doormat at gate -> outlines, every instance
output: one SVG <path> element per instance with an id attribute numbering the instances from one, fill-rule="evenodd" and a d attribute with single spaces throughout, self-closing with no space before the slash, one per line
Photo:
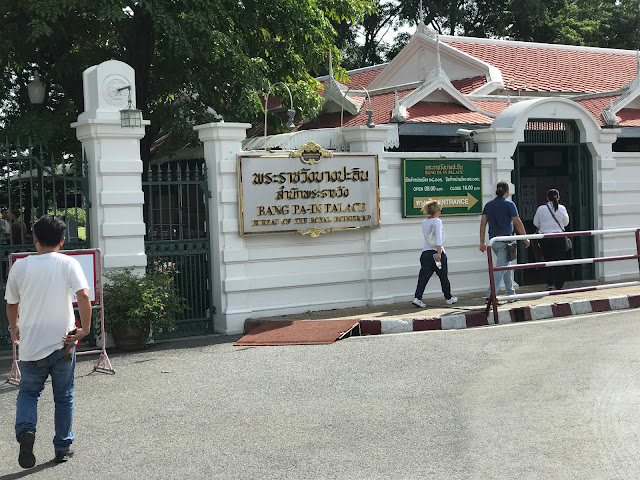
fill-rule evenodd
<path id="1" fill-rule="evenodd" d="M 267 346 L 290 345 L 329 344 L 346 337 L 360 334 L 359 319 L 352 319 L 348 320 L 309 320 L 287 321 L 266 321 L 261 325 L 251 331 L 236 342 L 234 346 Z"/>

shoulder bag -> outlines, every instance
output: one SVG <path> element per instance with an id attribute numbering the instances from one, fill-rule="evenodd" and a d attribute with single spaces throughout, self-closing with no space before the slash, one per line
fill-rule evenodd
<path id="1" fill-rule="evenodd" d="M 565 251 L 567 251 L 571 250 L 572 246 L 572 241 L 570 237 L 564 237 L 565 243 Z M 555 216 L 548 203 L 546 205 L 549 210 L 550 213 L 555 221 L 564 233 L 564 229 Z"/>

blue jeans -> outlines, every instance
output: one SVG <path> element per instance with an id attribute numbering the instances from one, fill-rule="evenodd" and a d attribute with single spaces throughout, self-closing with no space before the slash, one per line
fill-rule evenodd
<path id="1" fill-rule="evenodd" d="M 515 295 L 515 290 L 513 286 L 513 270 L 508 271 L 502 271 L 494 272 L 494 283 L 496 291 L 496 296 L 500 288 L 500 285 L 503 279 L 507 295 Z M 493 243 L 492 250 L 496 257 L 496 266 L 507 266 L 509 263 L 507 253 L 507 242 L 498 241 Z M 491 294 L 491 288 L 489 287 L 487 291 L 487 299 Z"/>
<path id="2" fill-rule="evenodd" d="M 62 350 L 57 350 L 44 359 L 37 361 L 20 361 L 19 366 L 21 373 L 21 377 L 19 393 L 17 398 L 15 432 L 17 437 L 24 431 L 36 432 L 37 416 L 37 405 L 46 380 L 51 375 L 52 386 L 55 406 L 54 422 L 55 426 L 55 434 L 53 442 L 55 451 L 68 450 L 74 439 L 72 427 L 74 408 L 74 377 L 76 361 L 75 347 L 70 361 L 64 360 Z"/>

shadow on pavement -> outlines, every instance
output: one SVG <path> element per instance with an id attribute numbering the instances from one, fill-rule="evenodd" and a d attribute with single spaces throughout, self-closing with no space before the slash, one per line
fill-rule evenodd
<path id="1" fill-rule="evenodd" d="M 42 471 L 56 466 L 54 459 L 42 464 L 34 466 L 33 468 L 27 469 L 22 470 L 18 472 L 0 476 L 0 480 L 13 480 L 23 478 L 37 473 Z M 17 464 L 17 459 L 18 445 L 16 441 L 16 467 L 20 468 Z"/>
<path id="2" fill-rule="evenodd" d="M 175 350 L 201 348 L 223 344 L 233 344 L 243 335 L 232 335 L 212 334 L 199 337 L 189 337 L 174 339 L 162 340 L 158 340 L 154 343 L 148 345 L 144 349 L 135 351 L 130 351 L 118 350 L 116 347 L 107 349 L 108 356 L 112 360 L 120 357 L 140 354 Z M 0 359 L 0 396 L 9 393 L 13 393 L 17 391 L 18 387 L 7 382 L 12 366 L 11 351 L 9 350 L 4 358 Z M 77 361 L 79 366 L 88 362 L 95 364 L 98 358 L 98 354 L 78 357 Z M 92 371 L 83 376 L 98 374 L 102 375 L 106 374 Z M 138 362 L 150 361 L 147 359 L 143 359 Z M 0 480 L 2 480 L 6 477 L 0 477 Z"/>

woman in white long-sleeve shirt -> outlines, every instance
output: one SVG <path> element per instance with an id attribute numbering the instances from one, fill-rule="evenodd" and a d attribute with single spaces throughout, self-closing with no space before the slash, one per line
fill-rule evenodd
<path id="1" fill-rule="evenodd" d="M 420 308 L 424 308 L 427 306 L 421 301 L 427 282 L 435 271 L 440 279 L 443 294 L 445 295 L 446 304 L 451 305 L 458 301 L 457 297 L 451 295 L 450 283 L 448 279 L 448 263 L 447 258 L 443 244 L 443 235 L 442 222 L 439 217 L 442 210 L 442 206 L 438 200 L 431 200 L 424 205 L 422 209 L 423 213 L 427 214 L 428 218 L 423 221 L 422 229 L 425 241 L 422 253 L 420 259 L 421 267 L 414 297 L 412 304 Z M 431 245 L 427 239 L 433 228 L 435 235 L 435 244 Z M 437 262 L 440 262 L 440 267 L 437 266 Z"/>
<path id="2" fill-rule="evenodd" d="M 550 189 L 547 193 L 548 202 L 537 209 L 533 222 L 538 229 L 538 233 L 559 233 L 564 231 L 569 222 L 569 216 L 565 207 L 559 203 L 560 196 L 558 190 L 554 189 Z M 541 239 L 541 248 L 545 261 L 553 261 L 566 259 L 565 238 L 564 237 L 553 238 Z M 547 274 L 547 290 L 562 289 L 564 284 L 565 269 L 562 265 L 558 267 L 546 268 Z"/>

